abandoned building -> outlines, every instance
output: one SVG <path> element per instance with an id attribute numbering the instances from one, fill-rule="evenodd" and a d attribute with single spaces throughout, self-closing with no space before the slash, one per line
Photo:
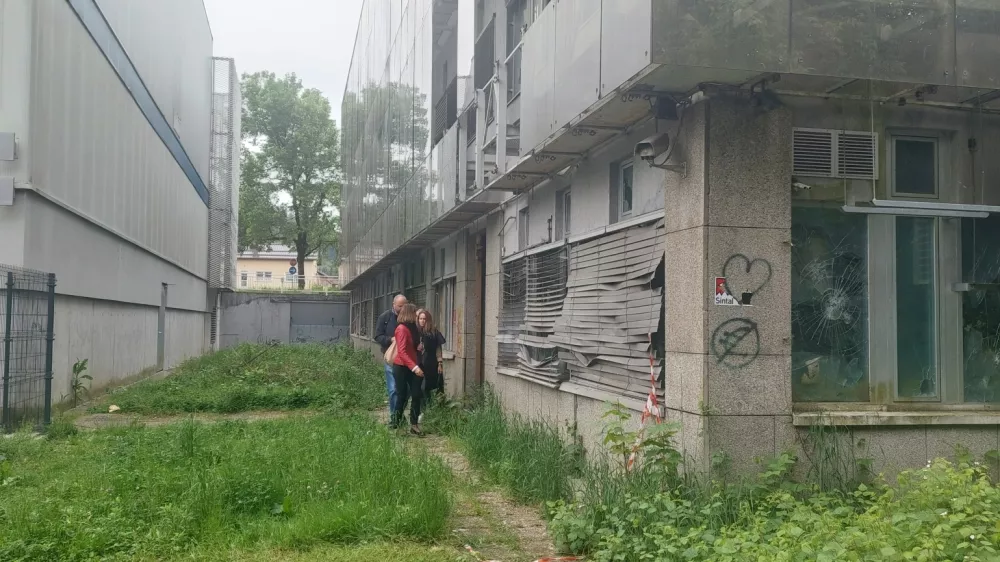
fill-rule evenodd
<path id="1" fill-rule="evenodd" d="M 1000 4 L 985 0 L 881 0 L 748 2 L 732 0 L 367 0 L 360 22 L 343 107 L 344 198 L 341 277 L 352 294 L 351 333 L 356 345 L 370 345 L 374 321 L 397 292 L 434 312 L 448 341 L 445 371 L 450 393 L 460 395 L 489 382 L 510 411 L 578 429 L 587 447 L 596 447 L 607 402 L 619 401 L 639 414 L 653 385 L 664 417 L 682 424 L 679 442 L 695 466 L 707 469 L 714 454 L 725 453 L 736 469 L 752 471 L 754 459 L 788 450 L 804 456 L 810 426 L 852 427 L 881 472 L 919 465 L 963 445 L 977 455 L 1000 447 L 1000 160 L 1000 66 Z"/>

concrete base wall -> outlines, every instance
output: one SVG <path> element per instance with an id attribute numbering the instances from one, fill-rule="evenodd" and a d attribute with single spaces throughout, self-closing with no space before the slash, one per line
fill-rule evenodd
<path id="1" fill-rule="evenodd" d="M 88 372 L 93 378 L 91 388 L 95 390 L 112 386 L 118 381 L 156 368 L 158 308 L 122 303 L 57 295 L 55 306 L 53 365 L 53 402 L 57 403 L 69 396 L 73 365 L 77 360 L 88 359 Z M 165 350 L 165 368 L 169 369 L 175 367 L 185 360 L 202 354 L 208 350 L 207 313 L 168 309 L 166 319 Z"/>

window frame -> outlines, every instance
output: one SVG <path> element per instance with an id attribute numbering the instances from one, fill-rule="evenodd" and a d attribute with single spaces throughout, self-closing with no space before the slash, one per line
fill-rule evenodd
<path id="1" fill-rule="evenodd" d="M 633 216 L 634 208 L 635 167 L 633 159 L 629 159 L 620 163 L 618 169 L 618 182 L 617 199 L 618 221 L 627 220 Z M 624 188 L 625 184 L 624 177 L 627 168 L 631 173 L 631 177 L 629 199 L 629 210 L 624 210 L 625 196 L 625 192 Z"/>
<path id="2" fill-rule="evenodd" d="M 518 251 L 523 251 L 528 249 L 530 245 L 530 207 L 525 206 L 518 210 L 517 220 L 518 234 Z"/>
<path id="3" fill-rule="evenodd" d="M 808 402 L 792 397 L 795 411 L 842 411 L 846 409 L 880 410 L 888 406 L 907 412 L 924 411 L 1000 410 L 1000 401 L 989 403 L 965 401 L 964 331 L 963 294 L 952 289 L 955 285 L 962 282 L 962 218 L 928 215 L 934 222 L 934 327 L 936 375 L 936 397 L 899 396 L 900 381 L 898 360 L 897 259 L 897 219 L 909 215 L 869 214 L 867 218 L 868 302 L 868 380 L 869 390 L 867 402 Z M 947 181 L 954 142 L 949 131 L 905 130 L 887 130 L 883 138 L 890 156 L 884 160 L 887 171 L 884 187 L 890 199 L 929 199 L 919 194 L 895 194 L 895 158 L 891 155 L 897 138 L 916 138 L 932 140 L 936 143 L 936 201 L 949 202 L 959 201 L 958 186 Z M 807 201 L 792 201 L 793 209 L 799 205 L 810 205 Z"/>
<path id="4" fill-rule="evenodd" d="M 887 137 L 889 192 L 892 198 L 932 200 L 939 200 L 944 199 L 942 189 L 946 163 L 946 158 L 942 158 L 943 139 L 941 134 L 933 131 L 905 130 L 890 131 Z M 897 151 L 896 145 L 897 141 L 925 142 L 932 144 L 934 151 L 934 194 L 924 194 L 901 191 L 897 185 L 896 163 Z"/>
<path id="5" fill-rule="evenodd" d="M 455 275 L 436 282 L 434 288 L 434 315 L 437 322 L 437 327 L 446 340 L 442 350 L 451 352 L 455 350 L 454 336 L 455 330 L 453 319 L 455 308 L 455 296 L 457 284 Z"/>

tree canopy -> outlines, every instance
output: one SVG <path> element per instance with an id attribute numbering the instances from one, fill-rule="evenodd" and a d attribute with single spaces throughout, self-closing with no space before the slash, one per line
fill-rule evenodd
<path id="1" fill-rule="evenodd" d="M 242 81 L 243 108 L 242 113 L 243 138 L 239 243 L 241 251 L 249 249 L 262 250 L 275 243 L 285 244 L 296 251 L 300 272 L 306 256 L 336 244 L 339 230 L 339 218 L 335 210 L 339 205 L 341 193 L 337 125 L 330 115 L 330 103 L 318 90 L 304 87 L 294 73 L 278 79 L 271 71 L 244 75 Z M 300 277 L 299 285 L 304 287 L 305 279 Z"/>

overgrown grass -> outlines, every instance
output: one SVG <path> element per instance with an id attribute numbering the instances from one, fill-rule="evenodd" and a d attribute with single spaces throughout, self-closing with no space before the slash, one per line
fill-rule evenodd
<path id="1" fill-rule="evenodd" d="M 279 549 L 306 550 L 323 543 L 352 543 L 390 539 L 430 540 L 441 535 L 450 510 L 449 473 L 438 460 L 407 453 L 398 441 L 368 416 L 332 417 L 322 415 L 267 422 L 227 422 L 205 425 L 189 421 L 158 428 L 133 427 L 87 432 L 55 440 L 36 439 L 26 433 L 0 442 L 0 560 L 118 560 L 174 558 L 203 552 L 258 551 Z"/>
<path id="2" fill-rule="evenodd" d="M 517 499 L 527 502 L 542 502 L 564 498 L 570 493 L 572 479 L 579 471 L 579 459 L 572 447 L 567 446 L 557 430 L 543 423 L 526 420 L 515 414 L 505 413 L 495 394 L 486 393 L 471 402 L 472 408 L 462 408 L 454 403 L 441 403 L 428 412 L 424 427 L 457 437 L 471 464 L 485 473 L 489 479 L 504 487 Z"/>
<path id="3" fill-rule="evenodd" d="M 184 362 L 166 379 L 143 382 L 111 393 L 92 407 L 91 411 L 106 411 L 110 404 L 117 405 L 122 413 L 151 414 L 204 413 L 232 413 L 259 410 L 285 410 L 311 408 L 370 410 L 382 404 L 384 391 L 384 380 L 378 366 L 368 352 L 341 345 L 336 346 L 318 345 L 274 346 L 247 344 Z"/>

